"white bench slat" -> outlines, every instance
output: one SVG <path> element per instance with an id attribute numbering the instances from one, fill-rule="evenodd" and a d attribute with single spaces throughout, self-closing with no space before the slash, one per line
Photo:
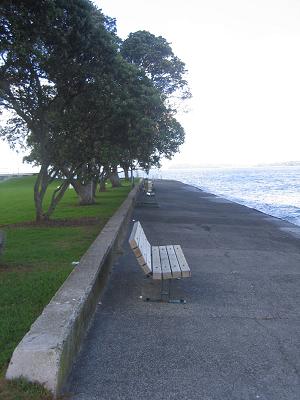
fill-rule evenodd
<path id="1" fill-rule="evenodd" d="M 159 247 L 157 246 L 153 246 L 152 249 L 152 267 L 153 279 L 157 280 L 161 280 L 162 278 L 161 262 L 160 260 Z"/>
<path id="2" fill-rule="evenodd" d="M 168 255 L 167 251 L 166 246 L 159 246 L 160 259 L 161 263 L 162 277 L 162 279 L 171 279 L 172 277 L 172 272 L 170 266 Z"/>
<path id="3" fill-rule="evenodd" d="M 142 254 L 142 255 L 140 258 L 144 260 L 144 263 L 143 268 L 146 274 L 148 274 L 152 272 L 151 265 L 151 247 L 143 231 L 142 232 L 140 237 L 139 246 L 140 250 Z"/>
<path id="4" fill-rule="evenodd" d="M 138 221 L 136 222 L 135 222 L 130 236 L 129 238 L 129 242 L 132 249 L 134 249 L 138 247 L 138 245 L 140 234 L 142 229 L 141 225 Z"/>
<path id="5" fill-rule="evenodd" d="M 144 237 L 145 235 L 141 225 L 138 221 L 135 223 L 131 234 L 129 240 L 130 245 L 136 257 L 139 264 L 142 268 L 145 274 L 149 274 L 151 271 L 151 265 L 147 264 L 147 260 L 143 255 L 141 249 L 141 242 L 144 241 Z"/>
<path id="6" fill-rule="evenodd" d="M 145 274 L 147 274 L 152 271 L 149 271 L 149 268 L 144 257 L 143 256 L 142 254 L 140 257 L 137 257 L 137 260 L 139 264 L 143 270 Z"/>
<path id="7" fill-rule="evenodd" d="M 147 265 L 149 269 L 149 273 L 152 272 L 152 268 L 151 253 L 151 246 L 149 242 L 147 240 L 145 244 L 146 259 Z"/>
<path id="8" fill-rule="evenodd" d="M 142 231 L 140 236 L 139 245 L 140 250 L 146 262 L 149 263 L 150 260 L 150 268 L 151 266 L 151 247 L 148 241 L 144 232 L 145 231 Z"/>
<path id="9" fill-rule="evenodd" d="M 174 245 L 174 249 L 176 254 L 179 265 L 181 269 L 182 277 L 189 277 L 191 276 L 191 272 L 184 255 L 182 249 L 180 245 Z"/>
<path id="10" fill-rule="evenodd" d="M 180 266 L 176 256 L 176 255 L 173 244 L 166 247 L 168 255 L 173 278 L 181 278 L 182 276 L 182 274 Z"/>
<path id="11" fill-rule="evenodd" d="M 142 254 L 139 247 L 138 246 L 140 241 L 141 235 L 141 234 L 143 230 L 140 223 L 139 222 L 135 222 L 133 229 L 133 233 L 132 238 L 130 237 L 129 241 L 133 251 L 137 258 L 142 256 Z"/>

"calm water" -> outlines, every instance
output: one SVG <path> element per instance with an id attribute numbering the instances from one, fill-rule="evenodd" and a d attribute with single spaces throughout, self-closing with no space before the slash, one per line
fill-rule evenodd
<path id="1" fill-rule="evenodd" d="M 158 172 L 152 172 L 152 177 L 156 178 L 175 179 L 200 188 L 211 193 L 217 194 L 249 207 L 262 211 L 270 215 L 283 219 L 300 226 L 300 167 L 261 167 L 257 168 L 220 168 L 177 170 L 161 170 Z"/>

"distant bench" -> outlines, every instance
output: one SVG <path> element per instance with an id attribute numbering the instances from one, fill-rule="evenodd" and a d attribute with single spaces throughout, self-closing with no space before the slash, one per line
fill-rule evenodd
<path id="1" fill-rule="evenodd" d="M 135 222 L 129 239 L 129 243 L 136 257 L 139 264 L 147 276 L 151 276 L 155 280 L 160 280 L 162 284 L 161 295 L 161 299 L 162 301 L 162 296 L 168 294 L 170 302 L 185 302 L 182 300 L 179 301 L 175 300 L 170 300 L 170 279 L 179 279 L 189 277 L 191 276 L 191 272 L 180 245 L 151 246 L 139 221 Z M 168 292 L 164 292 L 163 283 L 167 279 L 169 282 L 169 287 Z M 149 297 L 147 300 L 150 301 Z"/>
<path id="2" fill-rule="evenodd" d="M 153 188 L 154 184 L 153 186 L 153 181 L 149 179 L 145 179 L 144 182 L 144 189 L 146 193 L 146 195 L 150 196 L 154 196 L 155 194 Z"/>

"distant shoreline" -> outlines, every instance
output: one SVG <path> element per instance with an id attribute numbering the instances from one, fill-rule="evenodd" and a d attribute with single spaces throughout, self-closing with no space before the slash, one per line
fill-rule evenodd
<path id="1" fill-rule="evenodd" d="M 251 168 L 260 168 L 281 167 L 300 167 L 300 161 L 290 161 L 292 162 L 278 163 L 262 164 L 244 165 L 216 164 L 191 165 L 187 164 L 179 164 L 165 168 L 160 168 L 163 170 L 172 170 L 177 169 L 175 170 L 186 169 L 194 169 L 223 168 L 232 168 L 236 169 Z"/>

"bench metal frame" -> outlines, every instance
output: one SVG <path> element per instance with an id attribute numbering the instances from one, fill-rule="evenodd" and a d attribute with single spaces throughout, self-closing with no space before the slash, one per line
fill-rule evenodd
<path id="1" fill-rule="evenodd" d="M 171 296 L 171 287 L 172 279 L 162 279 L 161 281 L 160 298 L 156 299 L 148 297 L 147 297 L 143 300 L 146 302 L 165 302 L 179 304 L 186 304 L 186 300 L 181 298 L 182 299 L 172 299 Z M 167 283 L 167 289 L 165 284 L 163 283 Z M 178 280 L 182 278 L 177 278 Z M 149 276 L 146 277 L 150 277 L 150 274 Z"/>

